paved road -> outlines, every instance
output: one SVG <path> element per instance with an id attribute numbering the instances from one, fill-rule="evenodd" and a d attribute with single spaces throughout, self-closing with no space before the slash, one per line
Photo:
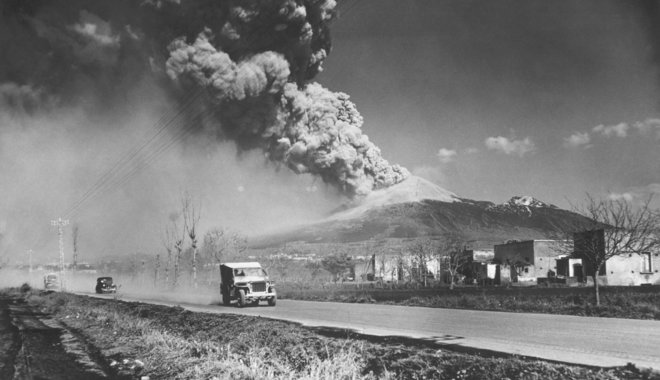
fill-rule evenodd
<path id="1" fill-rule="evenodd" d="M 516 354 L 564 362 L 607 367 L 624 365 L 631 362 L 640 367 L 660 368 L 660 321 L 654 321 L 522 313 L 512 313 L 413 307 L 385 305 L 279 300 L 276 307 L 265 306 L 240 308 L 210 305 L 205 301 L 187 303 L 141 299 L 141 301 L 170 305 L 179 305 L 192 311 L 245 314 L 294 321 L 310 326 L 321 326 L 354 330 L 359 333 L 380 336 L 401 336 L 434 341 L 439 344 Z M 125 300 L 138 300 L 138 298 L 122 295 Z"/>

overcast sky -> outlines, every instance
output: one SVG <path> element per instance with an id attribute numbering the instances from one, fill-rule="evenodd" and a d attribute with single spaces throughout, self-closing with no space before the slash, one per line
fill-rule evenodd
<path id="1" fill-rule="evenodd" d="M 333 49 L 318 80 L 332 90 L 348 92 L 365 119 L 363 129 L 382 150 L 384 157 L 464 197 L 501 203 L 514 195 L 528 195 L 565 207 L 584 198 L 586 191 L 597 196 L 641 196 L 660 191 L 660 101 L 658 67 L 658 14 L 656 2 L 591 0 L 535 1 L 492 1 L 362 0 L 340 3 L 343 13 L 333 26 Z"/>
<path id="2" fill-rule="evenodd" d="M 116 172 L 121 181 L 97 182 L 158 129 L 160 119 L 184 107 L 167 74 L 171 43 L 186 33 L 190 44 L 210 26 L 224 41 L 239 60 L 272 47 L 292 56 L 290 81 L 308 77 L 331 90 L 348 93 L 365 121 L 362 128 L 386 159 L 463 197 L 500 203 L 516 195 L 529 195 L 564 208 L 581 202 L 587 192 L 596 197 L 621 197 L 631 201 L 660 191 L 660 26 L 658 1 L 570 0 L 480 0 L 339 0 L 339 17 L 330 24 L 333 47 L 318 76 L 311 60 L 323 61 L 326 33 L 316 33 L 312 43 L 301 17 L 323 23 L 322 8 L 332 3 L 314 2 L 304 11 L 294 3 L 279 1 L 285 12 L 269 3 L 245 3 L 263 7 L 268 23 L 248 26 L 264 43 L 256 45 L 248 32 L 233 46 L 234 30 L 225 23 L 229 18 L 239 25 L 262 22 L 250 12 L 197 12 L 195 6 L 212 7 L 223 4 L 207 2 L 124 2 L 55 0 L 41 3 L 0 2 L 0 199 L 0 258 L 33 249 L 46 259 L 55 257 L 57 236 L 49 221 L 63 215 L 80 227 L 80 247 L 89 257 L 138 251 L 159 253 L 164 227 L 180 219 L 180 196 L 186 190 L 203 208 L 199 231 L 225 227 L 250 235 L 321 219 L 343 203 L 341 179 L 351 170 L 383 179 L 397 170 L 373 171 L 373 166 L 388 169 L 357 128 L 360 118 L 340 106 L 343 98 L 314 85 L 315 92 L 302 94 L 302 80 L 286 95 L 296 112 L 281 105 L 281 88 L 255 102 L 232 103 L 249 109 L 215 108 L 218 119 L 210 123 L 184 117 L 171 125 L 204 125 L 190 136 L 162 150 L 154 143 Z M 278 149 L 259 149 L 285 124 L 286 138 L 310 132 L 289 148 L 303 159 L 292 164 L 267 158 Z M 267 139 L 237 145 L 225 128 L 234 127 L 233 116 L 251 133 L 255 120 L 275 115 L 289 117 L 253 136 Z M 246 67 L 240 77 L 251 92 L 264 76 L 244 65 L 225 59 L 227 67 Z M 310 157 L 323 158 L 318 166 L 338 172 L 329 177 L 304 167 Z M 176 45 L 201 52 L 209 46 Z M 297 124 L 297 114 L 316 115 Z M 161 135 L 163 145 L 178 132 Z M 71 231 L 67 226 L 67 249 L 70 253 Z"/>

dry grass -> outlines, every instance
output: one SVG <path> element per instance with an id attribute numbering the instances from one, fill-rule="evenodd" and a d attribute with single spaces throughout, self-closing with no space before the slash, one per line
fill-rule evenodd
<path id="1" fill-rule="evenodd" d="M 491 358 L 399 343 L 380 343 L 325 337 L 294 324 L 255 317 L 225 314 L 221 315 L 189 312 L 179 307 L 169 307 L 54 293 L 48 295 L 28 294 L 29 303 L 63 321 L 101 351 L 108 362 L 138 359 L 145 365 L 133 367 L 114 367 L 116 376 L 130 378 L 147 375 L 152 378 L 183 379 L 489 379 L 631 379 L 655 378 L 649 373 L 644 373 L 632 368 L 600 370 L 512 358 Z"/>

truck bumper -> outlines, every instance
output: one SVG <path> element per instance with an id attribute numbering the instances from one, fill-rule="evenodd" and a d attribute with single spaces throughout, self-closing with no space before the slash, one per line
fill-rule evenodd
<path id="1" fill-rule="evenodd" d="M 272 293 L 264 292 L 250 292 L 245 295 L 245 298 L 249 300 L 267 300 L 276 297 L 276 292 L 270 292 Z"/>

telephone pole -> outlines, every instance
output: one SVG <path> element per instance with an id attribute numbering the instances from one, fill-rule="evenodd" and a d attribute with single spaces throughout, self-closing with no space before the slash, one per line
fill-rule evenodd
<path id="1" fill-rule="evenodd" d="M 72 232 L 73 254 L 73 268 L 74 274 L 77 270 L 78 264 L 78 234 L 79 228 L 77 224 L 72 225 Z"/>
<path id="2" fill-rule="evenodd" d="M 63 231 L 63 227 L 69 224 L 69 220 L 63 220 L 61 217 L 56 220 L 52 220 L 51 225 L 58 227 L 59 243 L 59 264 L 60 274 L 59 272 L 60 280 L 60 291 L 65 291 L 64 271 L 65 273 L 64 258 L 64 250 Z"/>

